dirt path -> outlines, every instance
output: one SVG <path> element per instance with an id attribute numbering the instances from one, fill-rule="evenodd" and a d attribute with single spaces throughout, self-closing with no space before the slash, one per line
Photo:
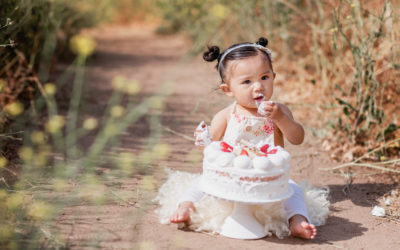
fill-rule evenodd
<path id="1" fill-rule="evenodd" d="M 399 234 L 400 226 L 393 222 L 371 216 L 371 208 L 378 203 L 377 199 L 394 187 L 389 182 L 375 183 L 376 179 L 369 177 L 358 178 L 350 185 L 350 189 L 343 191 L 346 186 L 345 178 L 322 171 L 319 168 L 332 166 L 327 153 L 321 150 L 320 142 L 313 138 L 309 130 L 305 142 L 300 146 L 287 146 L 288 150 L 292 153 L 292 178 L 297 181 L 307 179 L 317 186 L 328 186 L 331 191 L 332 212 L 325 225 L 318 228 L 318 237 L 312 241 L 306 241 L 289 237 L 281 241 L 274 237 L 250 241 L 229 239 L 220 236 L 177 230 L 175 225 L 160 225 L 154 213 L 155 204 L 145 205 L 145 196 L 140 196 L 142 206 L 132 206 L 124 202 L 113 202 L 97 207 L 85 205 L 66 208 L 58 223 L 68 241 L 69 248 L 77 249 L 98 247 L 108 249 L 131 249 L 135 248 L 152 249 L 258 249 L 262 248 L 313 249 L 377 249 L 398 248 L 400 244 Z M 166 82 L 172 83 L 174 92 L 167 100 L 162 119 L 163 126 L 190 137 L 198 122 L 202 120 L 209 122 L 213 113 L 232 101 L 214 90 L 218 81 L 213 65 L 204 63 L 200 57 L 184 61 L 180 60 L 188 46 L 182 37 L 176 36 L 158 37 L 147 27 L 129 26 L 131 27 L 112 27 L 100 29 L 92 32 L 98 42 L 97 53 L 87 70 L 86 100 L 92 115 L 100 115 L 111 90 L 110 82 L 114 77 L 119 75 L 138 80 L 143 87 L 141 96 L 149 96 L 160 88 Z M 192 141 L 164 130 L 162 140 L 172 146 L 172 154 L 160 166 L 192 172 L 201 172 L 201 155 L 194 147 Z M 135 152 L 140 152 L 150 131 L 148 117 L 131 126 L 123 141 L 123 148 Z M 138 190 L 139 175 L 125 180 L 120 180 L 119 190 L 126 191 Z M 302 123 L 307 125 L 307 117 L 300 112 L 309 112 L 294 108 L 294 116 L 299 118 Z M 162 184 L 166 177 L 165 173 L 157 172 L 158 185 Z M 284 93 L 278 88 L 276 93 Z"/>

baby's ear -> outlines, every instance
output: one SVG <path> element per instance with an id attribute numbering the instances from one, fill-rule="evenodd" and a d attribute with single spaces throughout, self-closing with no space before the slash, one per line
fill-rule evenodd
<path id="1" fill-rule="evenodd" d="M 232 92 L 231 92 L 228 84 L 224 83 L 220 84 L 220 89 L 224 92 L 229 96 L 232 96 Z"/>

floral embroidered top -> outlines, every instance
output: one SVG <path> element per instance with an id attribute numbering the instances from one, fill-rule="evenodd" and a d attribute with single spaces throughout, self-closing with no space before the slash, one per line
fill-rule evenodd
<path id="1" fill-rule="evenodd" d="M 232 105 L 232 111 L 222 140 L 232 145 L 236 145 L 243 139 L 244 139 L 257 146 L 261 146 L 267 144 L 274 145 L 274 125 L 272 120 L 266 118 L 253 116 L 241 115 L 235 113 L 236 101 Z"/>

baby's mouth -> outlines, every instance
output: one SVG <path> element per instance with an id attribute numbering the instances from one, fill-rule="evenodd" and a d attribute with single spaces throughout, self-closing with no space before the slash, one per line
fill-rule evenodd
<path id="1" fill-rule="evenodd" d="M 261 102 L 263 100 L 264 96 L 259 96 L 253 99 L 257 102 Z"/>

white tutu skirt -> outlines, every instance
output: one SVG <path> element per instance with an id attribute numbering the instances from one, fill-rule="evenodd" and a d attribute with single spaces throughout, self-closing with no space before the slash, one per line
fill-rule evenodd
<path id="1" fill-rule="evenodd" d="M 190 218 L 190 222 L 185 225 L 191 230 L 218 234 L 220 232 L 225 218 L 229 216 L 233 210 L 233 204 L 232 202 L 215 198 L 209 195 L 204 195 L 195 205 L 196 211 L 192 211 Z M 167 170 L 169 176 L 167 180 L 161 187 L 156 198 L 154 200 L 160 205 L 156 211 L 162 224 L 169 224 L 169 217 L 176 211 L 179 199 L 201 174 L 193 174 L 185 172 Z M 290 235 L 285 211 L 281 202 L 276 202 L 259 205 L 253 205 L 253 215 L 264 227 L 265 232 L 270 236 L 274 234 L 279 238 Z M 327 200 L 329 191 L 327 188 L 317 188 L 306 182 L 299 184 L 304 193 L 305 201 L 311 223 L 317 226 L 324 224 L 329 212 L 330 201 Z"/>

